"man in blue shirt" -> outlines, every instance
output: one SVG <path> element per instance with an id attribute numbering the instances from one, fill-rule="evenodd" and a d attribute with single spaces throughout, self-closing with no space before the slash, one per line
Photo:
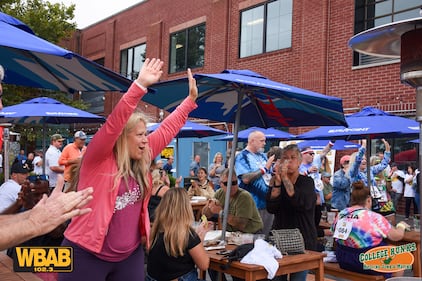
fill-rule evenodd
<path id="1" fill-rule="evenodd" d="M 270 169 L 275 158 L 274 154 L 268 160 L 264 150 L 266 138 L 263 132 L 258 131 L 254 131 L 249 134 L 247 147 L 245 149 L 238 153 L 235 159 L 235 169 L 240 181 L 239 186 L 244 189 L 250 192 L 255 202 L 263 222 L 263 228 L 262 233 L 268 236 L 272 226 L 274 216 L 266 211 L 266 195 L 269 189 L 269 182 L 271 178 Z"/>

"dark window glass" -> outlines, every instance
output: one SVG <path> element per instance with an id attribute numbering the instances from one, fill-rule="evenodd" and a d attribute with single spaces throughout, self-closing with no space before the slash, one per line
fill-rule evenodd
<path id="1" fill-rule="evenodd" d="M 204 66 L 205 38 L 205 24 L 201 24 L 181 31 L 176 32 L 170 35 L 170 58 L 169 73 L 174 73 L 184 71 L 188 68 L 196 68 Z"/>
<path id="2" fill-rule="evenodd" d="M 146 56 L 146 44 L 142 44 L 137 46 L 122 50 L 121 52 L 120 71 L 121 74 L 129 79 L 134 80 L 138 77 L 139 71 L 145 60 Z"/>
<path id="3" fill-rule="evenodd" d="M 293 0 L 278 0 L 276 1 L 270 1 L 261 5 L 245 10 L 241 12 L 240 37 L 240 58 L 291 47 L 292 27 L 292 20 Z"/>

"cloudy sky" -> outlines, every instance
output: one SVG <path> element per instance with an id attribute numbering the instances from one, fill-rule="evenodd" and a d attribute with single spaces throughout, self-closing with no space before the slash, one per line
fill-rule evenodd
<path id="1" fill-rule="evenodd" d="M 74 19 L 80 29 L 81 29 L 99 21 L 118 12 L 138 3 L 142 2 L 144 0 L 49 0 L 49 2 L 54 3 L 62 3 L 66 5 L 76 4 L 75 15 Z"/>

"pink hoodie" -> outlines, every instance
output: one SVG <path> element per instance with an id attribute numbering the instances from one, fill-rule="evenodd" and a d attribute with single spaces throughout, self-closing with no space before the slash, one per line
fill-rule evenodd
<path id="1" fill-rule="evenodd" d="M 105 123 L 95 135 L 88 146 L 81 166 L 78 190 L 92 186 L 94 188 L 93 199 L 87 207 L 93 208 L 91 213 L 73 218 L 65 233 L 67 239 L 95 253 L 100 253 L 112 217 L 118 190 L 117 188 L 112 189 L 114 182 L 114 176 L 117 172 L 117 164 L 113 152 L 113 148 L 127 121 L 136 108 L 139 101 L 145 93 L 134 82 L 121 99 L 107 119 Z M 165 119 L 157 130 L 148 135 L 148 139 L 152 160 L 169 144 L 186 122 L 189 113 L 198 106 L 191 98 L 187 97 L 177 108 L 174 112 Z M 147 207 L 151 193 L 151 176 L 149 176 L 149 187 L 143 203 L 139 224 L 141 235 L 146 238 L 147 246 L 149 248 L 149 238 L 150 224 Z"/>

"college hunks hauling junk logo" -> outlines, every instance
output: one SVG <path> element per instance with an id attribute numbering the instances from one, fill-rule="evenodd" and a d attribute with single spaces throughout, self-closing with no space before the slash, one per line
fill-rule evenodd
<path id="1" fill-rule="evenodd" d="M 414 261 L 414 255 L 410 252 L 416 251 L 416 243 L 411 243 L 398 246 L 381 246 L 373 248 L 364 253 L 359 254 L 359 259 L 363 264 L 363 269 L 368 269 L 379 272 L 386 273 L 391 273 L 400 271 L 408 269 L 412 269 L 412 265 Z"/>

